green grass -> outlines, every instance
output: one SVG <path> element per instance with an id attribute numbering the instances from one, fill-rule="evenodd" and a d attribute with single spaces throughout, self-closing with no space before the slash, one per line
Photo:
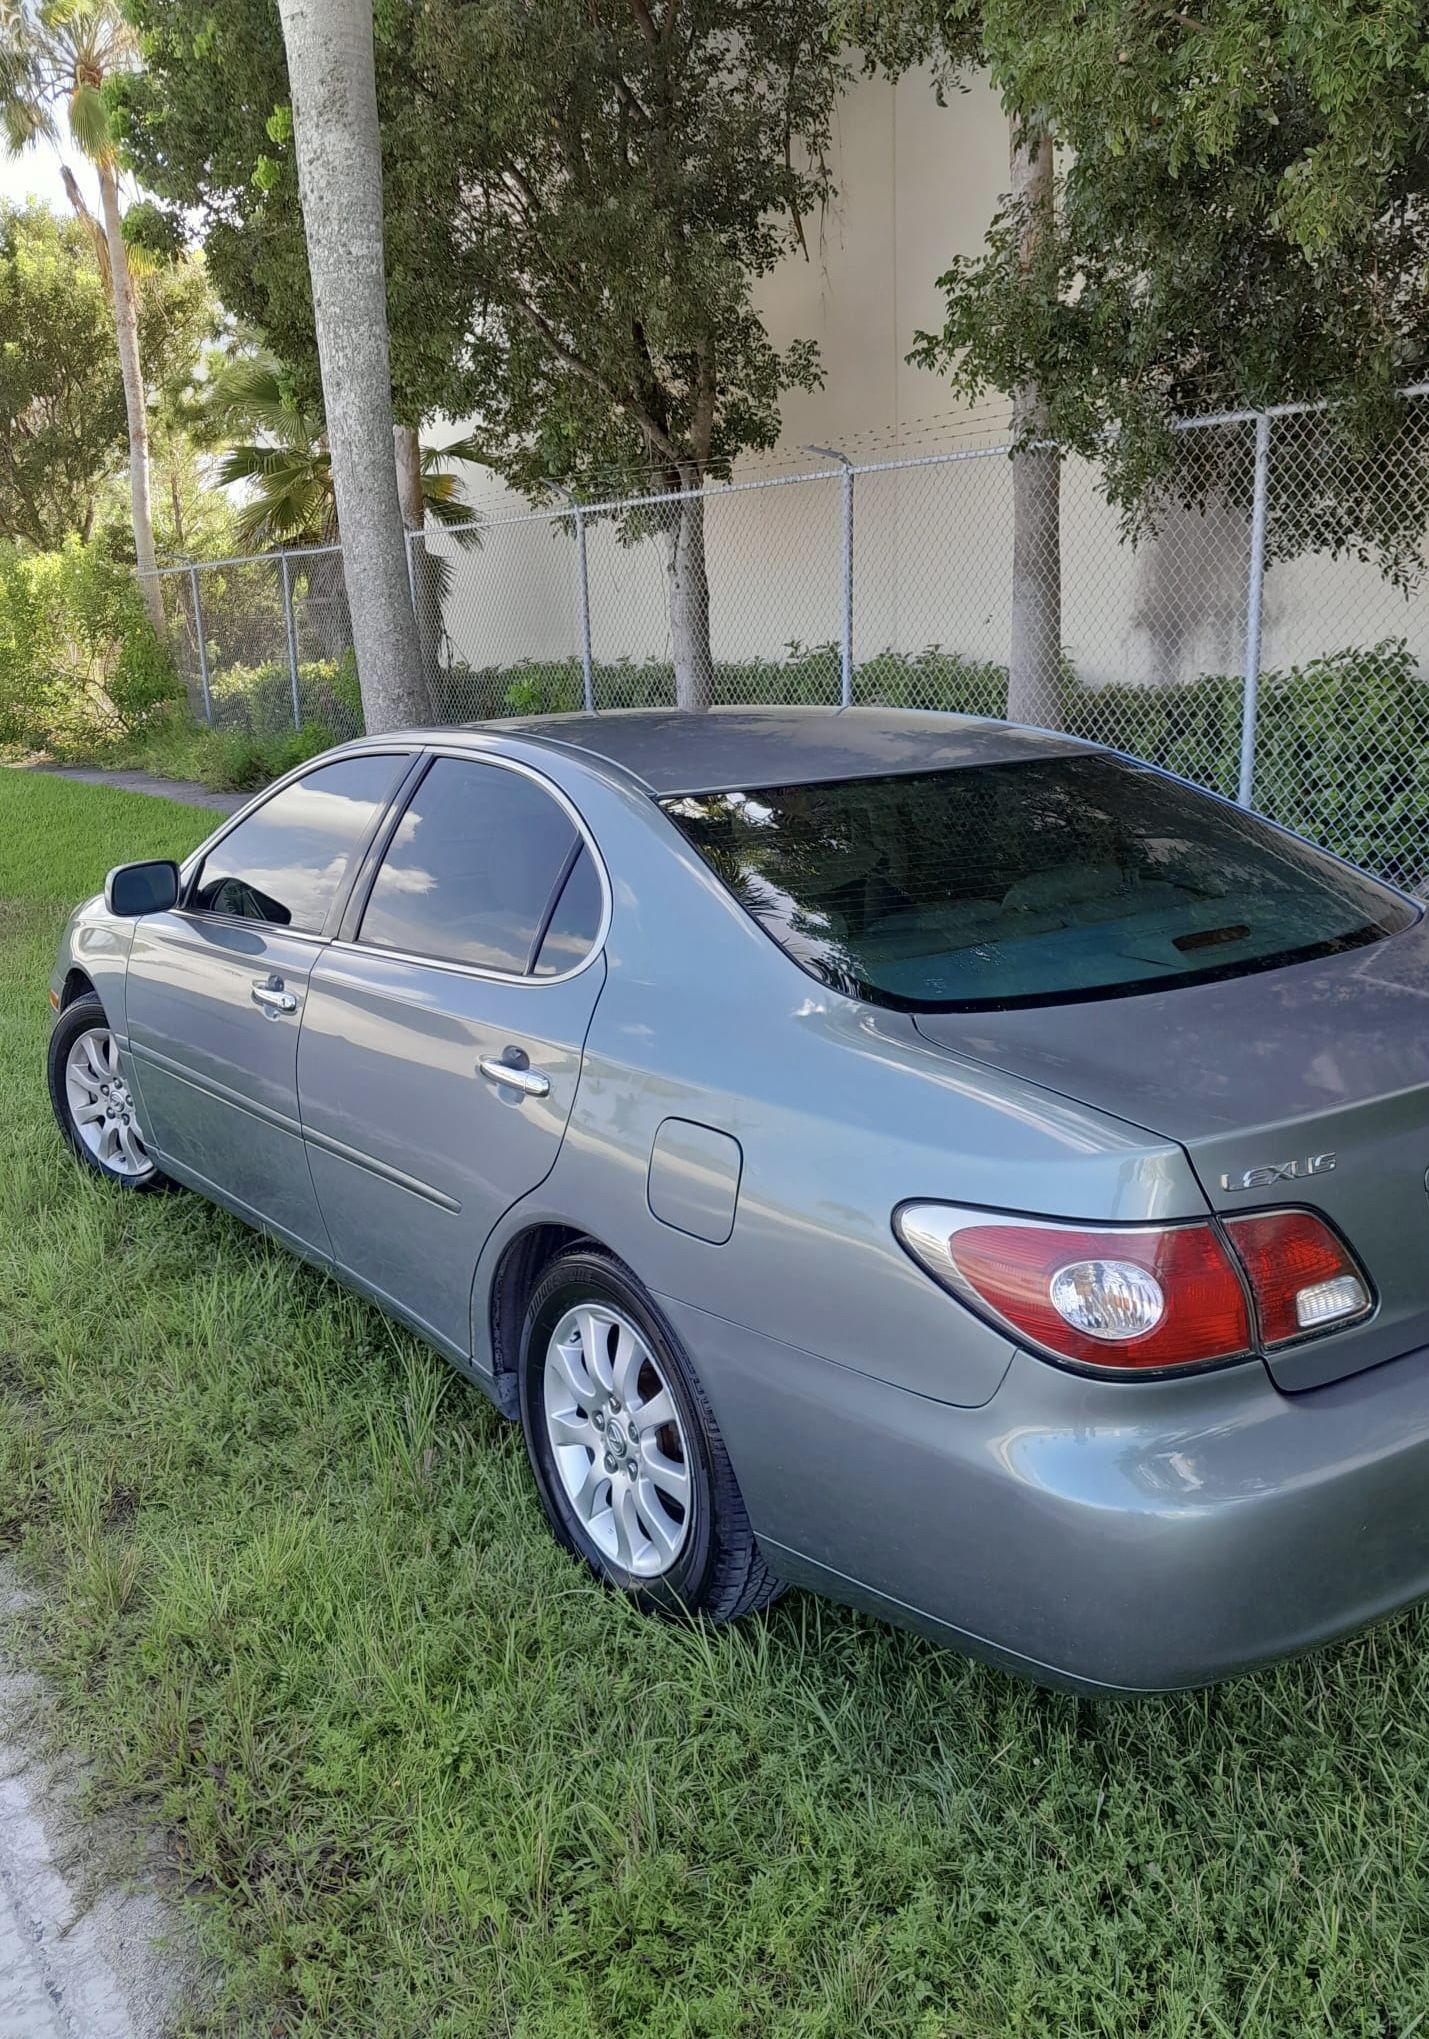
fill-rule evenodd
<path id="1" fill-rule="evenodd" d="M 1429 1670 L 1424 1619 L 1410 1615 L 1338 1650 L 1210 1694 L 1114 1705 L 1042 1694 L 911 1637 L 797 1594 L 733 1633 L 646 1625 L 559 1555 L 540 1522 L 518 1436 L 411 1337 L 195 1198 L 126 1199 L 86 1180 L 59 1144 L 44 1095 L 45 981 L 65 908 L 124 854 L 182 852 L 206 827 L 191 809 L 0 771 L 0 1086 L 9 1113 L 0 1201 L 0 1533 L 42 1595 L 26 1644 L 49 1674 L 106 1799 L 161 1824 L 225 1979 L 221 2027 L 258 2034 L 518 2036 L 522 2039 L 986 2039 L 986 2035 L 1356 2035 L 1410 2039 L 1429 2006 Z"/>

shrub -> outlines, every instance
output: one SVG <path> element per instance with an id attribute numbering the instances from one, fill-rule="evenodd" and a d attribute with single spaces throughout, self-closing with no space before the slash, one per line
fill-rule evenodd
<path id="1" fill-rule="evenodd" d="M 72 537 L 58 552 L 38 554 L 0 546 L 0 742 L 47 750 L 60 758 L 84 755 L 137 731 L 147 719 L 182 694 L 170 657 L 150 627 L 132 570 Z"/>
<path id="2" fill-rule="evenodd" d="M 144 769 L 170 778 L 198 780 L 218 790 L 256 790 L 337 741 L 332 731 L 321 723 L 305 724 L 303 728 L 257 734 L 243 726 L 211 728 L 194 721 L 187 702 L 179 702 L 150 719 L 132 737 L 106 749 L 102 754 L 105 764 Z"/>
<path id="3" fill-rule="evenodd" d="M 243 732 L 257 738 L 293 732 L 292 672 L 286 659 L 252 665 L 233 663 L 210 669 L 209 690 L 215 728 Z M 298 665 L 298 693 L 303 725 L 316 724 L 347 737 L 362 734 L 363 725 L 355 662 L 350 651 L 340 660 L 303 661 Z"/>

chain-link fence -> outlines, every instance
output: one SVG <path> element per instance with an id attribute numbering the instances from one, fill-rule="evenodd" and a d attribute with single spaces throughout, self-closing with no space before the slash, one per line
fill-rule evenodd
<path id="1" fill-rule="evenodd" d="M 453 722 L 516 714 L 697 702 L 880 703 L 1038 721 L 1111 744 L 1255 805 L 1367 866 L 1417 886 L 1429 872 L 1429 611 L 1424 582 L 1429 503 L 1429 390 L 1404 392 L 1395 436 L 1359 451 L 1352 420 L 1314 405 L 1187 420 L 1177 426 L 1152 511 L 1133 524 L 1108 500 L 1099 464 L 998 445 L 857 464 L 834 452 L 812 473 L 483 517 L 464 529 L 431 528 L 410 539 L 410 580 L 435 720 Z M 345 738 L 362 726 L 340 552 L 330 548 L 162 570 L 174 645 L 200 716 L 265 732 L 297 725 Z"/>

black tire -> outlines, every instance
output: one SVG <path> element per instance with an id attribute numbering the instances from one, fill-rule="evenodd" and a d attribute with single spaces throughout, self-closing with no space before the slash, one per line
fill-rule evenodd
<path id="1" fill-rule="evenodd" d="M 47 1070 L 49 1093 L 56 1120 L 66 1141 L 84 1167 L 127 1192 L 151 1193 L 178 1187 L 153 1163 L 145 1174 L 127 1173 L 102 1159 L 86 1145 L 74 1117 L 66 1084 L 66 1065 L 73 1043 L 87 1031 L 101 1029 L 109 1032 L 109 1023 L 98 995 L 88 993 L 72 1001 L 60 1014 L 52 1027 L 47 1056 Z"/>
<path id="2" fill-rule="evenodd" d="M 668 1617 L 697 1615 L 716 1623 L 731 1621 L 771 1602 L 783 1588 L 762 1559 L 717 1423 L 690 1361 L 652 1300 L 621 1262 L 603 1251 L 583 1248 L 566 1253 L 552 1265 L 531 1296 L 523 1327 L 518 1364 L 521 1421 L 541 1503 L 559 1543 L 580 1557 L 604 1584 L 624 1594 L 645 1611 Z M 555 1462 L 545 1414 L 545 1378 L 550 1338 L 563 1317 L 586 1302 L 613 1307 L 630 1320 L 646 1342 L 679 1414 L 692 1498 L 682 1546 L 668 1568 L 655 1578 L 635 1576 L 597 1545 L 573 1506 Z"/>

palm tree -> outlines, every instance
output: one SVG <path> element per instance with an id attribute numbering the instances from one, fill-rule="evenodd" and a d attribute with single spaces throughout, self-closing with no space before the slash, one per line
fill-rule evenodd
<path id="1" fill-rule="evenodd" d="M 385 278 L 382 167 L 374 63 L 372 0 L 278 0 L 291 93 L 299 192 L 314 306 L 317 344 L 332 455 L 333 486 L 342 528 L 355 647 L 366 728 L 375 733 L 426 719 L 430 702 L 408 581 L 395 457 Z"/>
<path id="2" fill-rule="evenodd" d="M 237 513 L 237 533 L 244 545 L 331 546 L 339 539 L 337 501 L 325 422 L 321 409 L 301 407 L 287 390 L 282 363 L 271 352 L 261 349 L 228 359 L 212 376 L 204 437 L 212 443 L 229 442 L 216 471 L 221 485 L 246 484 L 249 494 Z M 480 543 L 480 531 L 460 496 L 451 464 L 479 457 L 473 442 L 464 440 L 443 448 L 419 448 L 420 507 L 414 506 L 415 518 L 449 529 L 460 547 L 473 548 Z M 451 568 L 446 558 L 429 556 L 421 539 L 408 540 L 419 549 L 411 566 L 424 671 L 431 677 L 437 672 Z M 346 631 L 341 563 L 318 557 L 307 564 L 309 586 L 333 620 L 334 641 Z"/>
<path id="3" fill-rule="evenodd" d="M 98 175 L 107 269 L 127 415 L 132 520 L 137 563 L 148 614 L 161 635 L 164 628 L 162 597 L 157 579 L 150 507 L 147 403 L 140 361 L 135 293 L 123 236 L 116 151 L 102 93 L 107 78 L 137 65 L 137 37 L 114 0 L 0 0 L 0 134 L 9 153 L 18 154 L 41 138 L 59 142 L 61 113 L 71 143 L 94 164 Z"/>
<path id="4" fill-rule="evenodd" d="M 211 417 L 225 439 L 235 440 L 239 432 L 253 436 L 229 445 L 216 472 L 221 485 L 251 484 L 251 493 L 238 512 L 237 529 L 242 542 L 325 546 L 338 540 L 337 504 L 325 420 L 320 409 L 300 407 L 287 392 L 282 364 L 271 352 L 260 350 L 228 360 L 211 378 Z M 441 449 L 423 447 L 420 454 L 422 507 L 429 521 L 454 529 L 458 543 L 475 544 L 479 537 L 449 467 L 455 462 L 479 458 L 473 443 L 463 441 Z"/>

